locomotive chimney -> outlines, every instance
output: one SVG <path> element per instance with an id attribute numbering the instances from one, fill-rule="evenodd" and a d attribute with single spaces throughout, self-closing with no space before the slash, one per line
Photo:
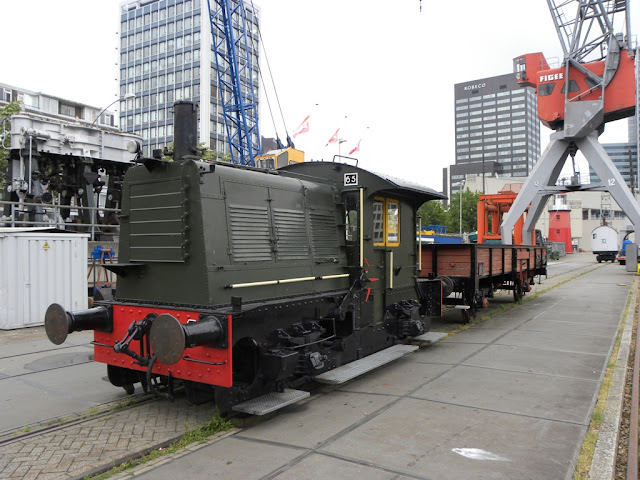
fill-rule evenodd
<path id="1" fill-rule="evenodd" d="M 175 162 L 182 162 L 184 156 L 197 155 L 197 138 L 198 106 L 196 102 L 184 101 L 179 101 L 174 104 L 174 146 L 173 157 Z"/>

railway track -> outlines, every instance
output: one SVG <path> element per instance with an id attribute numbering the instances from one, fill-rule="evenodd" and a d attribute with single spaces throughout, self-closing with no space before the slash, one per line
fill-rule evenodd
<path id="1" fill-rule="evenodd" d="M 80 412 L 74 412 L 62 417 L 56 417 L 43 420 L 34 424 L 25 425 L 17 429 L 8 430 L 4 432 L 0 432 L 0 453 L 2 448 L 13 443 L 28 440 L 67 428 L 73 427 L 89 421 L 95 420 L 118 411 L 129 409 L 138 408 L 149 402 L 158 401 L 152 394 L 148 394 L 140 393 L 126 398 L 104 403 Z"/>
<path id="2" fill-rule="evenodd" d="M 158 401 L 151 395 L 132 396 L 135 402 L 125 401 L 109 402 L 64 418 L 46 420 L 22 429 L 6 432 L 0 436 L 0 478 L 19 479 L 27 477 L 38 478 L 42 475 L 51 480 L 79 477 L 91 471 L 104 471 L 124 462 L 128 459 L 169 444 L 178 439 L 187 432 L 210 420 L 216 410 L 212 405 L 189 406 L 184 395 L 177 395 L 175 402 Z"/>

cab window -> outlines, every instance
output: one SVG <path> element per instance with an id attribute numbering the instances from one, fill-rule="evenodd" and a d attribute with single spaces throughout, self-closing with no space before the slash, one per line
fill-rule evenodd
<path id="1" fill-rule="evenodd" d="M 268 157 L 266 158 L 256 159 L 255 163 L 257 168 L 271 169 L 275 169 L 275 162 L 273 157 Z"/>
<path id="2" fill-rule="evenodd" d="M 345 209 L 345 238 L 347 242 L 352 242 L 357 239 L 358 231 L 358 207 L 357 200 L 355 196 L 349 196 L 346 198 Z"/>
<path id="3" fill-rule="evenodd" d="M 545 84 L 540 84 L 538 87 L 538 95 L 539 97 L 548 96 L 553 92 L 555 85 L 555 83 L 547 83 Z"/>
<path id="4" fill-rule="evenodd" d="M 570 80 L 569 83 L 569 92 L 574 92 L 579 91 L 579 87 L 576 81 L 574 80 Z M 561 93 L 565 93 L 566 89 L 566 83 L 562 85 L 561 92 Z"/>
<path id="5" fill-rule="evenodd" d="M 376 199 L 373 204 L 373 239 L 374 245 L 384 246 L 384 200 L 380 199 Z"/>
<path id="6" fill-rule="evenodd" d="M 398 201 L 393 199 L 383 198 L 376 197 L 373 204 L 373 238 L 374 246 L 400 246 L 400 205 Z"/>

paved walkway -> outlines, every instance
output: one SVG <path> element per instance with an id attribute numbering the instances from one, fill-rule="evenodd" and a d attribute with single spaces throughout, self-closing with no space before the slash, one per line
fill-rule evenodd
<path id="1" fill-rule="evenodd" d="M 616 264 L 596 269 L 529 302 L 340 387 L 317 390 L 308 401 L 282 409 L 277 417 L 175 457 L 159 460 L 155 464 L 124 473 L 117 478 L 127 478 L 134 474 L 146 479 L 201 478 L 325 479 L 329 478 L 414 479 L 570 479 L 589 422 L 634 276 Z"/>

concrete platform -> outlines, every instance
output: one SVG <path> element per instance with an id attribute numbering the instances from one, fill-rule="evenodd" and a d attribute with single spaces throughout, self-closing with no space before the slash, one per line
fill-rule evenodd
<path id="1" fill-rule="evenodd" d="M 132 473 L 144 479 L 201 478 L 244 478 L 285 479 L 311 478 L 436 479 L 571 479 L 634 277 L 616 264 L 599 267 L 539 297 L 364 376 L 337 387 L 320 387 L 307 401 L 284 408 L 276 417 L 228 436 L 178 458 L 162 459 L 159 465 L 124 473 L 114 478 L 129 478 Z"/>

